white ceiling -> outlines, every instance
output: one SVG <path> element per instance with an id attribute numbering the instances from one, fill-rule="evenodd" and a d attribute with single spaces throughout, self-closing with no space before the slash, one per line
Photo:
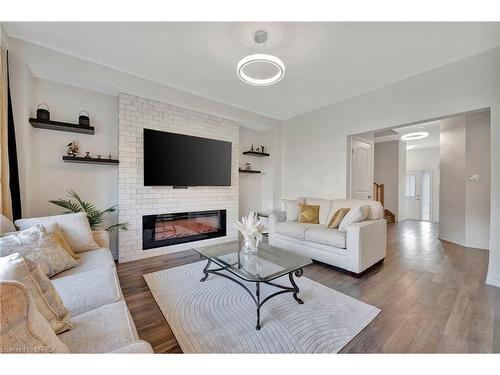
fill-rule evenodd
<path id="1" fill-rule="evenodd" d="M 430 122 L 396 128 L 375 133 L 375 141 L 376 143 L 399 140 L 402 135 L 414 132 L 422 132 L 424 131 L 429 133 L 428 137 L 416 140 L 408 141 L 406 142 L 406 146 L 416 146 L 412 149 L 419 149 L 433 147 L 440 147 L 440 121 L 433 121 Z M 392 134 L 388 133 L 392 132 Z"/>
<path id="2" fill-rule="evenodd" d="M 17 22 L 3 24 L 9 36 L 35 43 L 180 89 L 277 119 L 282 120 L 385 85 L 423 71 L 428 70 L 500 45 L 500 23 L 109 23 L 37 23 Z M 236 63 L 251 51 L 253 31 L 265 28 L 271 34 L 267 43 L 268 52 L 280 57 L 286 65 L 286 76 L 278 84 L 266 87 L 245 86 L 236 76 Z"/>

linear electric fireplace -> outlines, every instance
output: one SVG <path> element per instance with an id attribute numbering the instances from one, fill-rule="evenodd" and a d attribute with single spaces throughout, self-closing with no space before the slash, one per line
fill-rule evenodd
<path id="1" fill-rule="evenodd" d="M 183 243 L 226 236 L 226 210 L 214 210 L 212 211 L 186 212 L 143 216 L 143 250 Z"/>

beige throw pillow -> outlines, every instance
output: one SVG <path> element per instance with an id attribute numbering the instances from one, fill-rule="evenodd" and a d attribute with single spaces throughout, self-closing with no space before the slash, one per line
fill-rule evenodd
<path id="1" fill-rule="evenodd" d="M 328 228 L 333 229 L 334 229 L 338 228 L 343 219 L 350 209 L 348 208 L 341 208 L 336 211 L 330 220 L 328 224 Z"/>
<path id="2" fill-rule="evenodd" d="M 15 253 L 19 253 L 25 257 L 40 264 L 44 269 L 46 275 L 50 277 L 67 269 L 77 266 L 78 262 L 71 257 L 57 242 L 51 235 L 47 233 L 44 227 L 40 225 L 35 225 L 16 234 L 0 238 L 0 256 L 6 256 Z"/>
<path id="3" fill-rule="evenodd" d="M 67 214 L 43 217 L 26 219 L 20 219 L 15 221 L 16 226 L 23 230 L 37 224 L 46 225 L 53 223 L 57 223 L 65 239 L 74 252 L 77 253 L 96 249 L 100 247 L 96 242 L 89 224 L 86 213 L 75 213 L 71 214 Z"/>
<path id="4" fill-rule="evenodd" d="M 49 323 L 55 333 L 60 333 L 73 328 L 71 322 L 69 313 L 51 282 L 44 274 L 40 268 L 35 262 L 23 257 L 18 252 L 0 259 L 0 281 L 17 281 L 21 283 L 25 286 L 32 297 L 39 311 Z"/>
<path id="5" fill-rule="evenodd" d="M 370 211 L 370 206 L 366 205 L 355 207 L 350 209 L 341 222 L 338 229 L 339 231 L 343 232 L 347 231 L 348 226 L 354 223 L 359 222 L 366 220 Z"/>
<path id="6" fill-rule="evenodd" d="M 58 338 L 47 321 L 38 310 L 26 287 L 21 283 L 14 281 L 0 281 L 0 353 L 69 353 L 67 346 Z"/>
<path id="7" fill-rule="evenodd" d="M 319 214 L 320 206 L 318 205 L 312 205 L 300 204 L 299 202 L 299 223 L 319 224 Z"/>
<path id="8" fill-rule="evenodd" d="M 79 259 L 79 255 L 75 253 L 65 239 L 57 223 L 53 223 L 49 224 L 43 226 L 49 234 L 53 236 L 53 237 L 57 242 L 72 258 L 76 260 Z"/>

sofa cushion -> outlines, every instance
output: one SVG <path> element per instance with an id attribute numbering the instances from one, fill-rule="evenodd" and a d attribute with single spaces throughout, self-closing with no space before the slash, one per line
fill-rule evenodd
<path id="1" fill-rule="evenodd" d="M 75 213 L 73 214 L 67 214 L 43 217 L 16 220 L 15 224 L 22 230 L 26 229 L 36 224 L 45 225 L 53 223 L 57 223 L 64 237 L 74 252 L 78 253 L 99 248 L 99 247 L 94 238 L 87 217 L 87 213 Z"/>
<path id="2" fill-rule="evenodd" d="M 73 317 L 92 310 L 104 305 L 118 301 L 123 299 L 115 268 L 100 268 L 98 269 L 90 270 L 52 280 L 54 286 L 59 293 L 64 304 L 70 311 Z"/>
<path id="3" fill-rule="evenodd" d="M 332 201 L 330 200 L 318 198 L 305 198 L 305 200 L 306 204 L 311 205 L 315 205 L 320 206 L 319 213 L 319 224 L 328 224 L 327 220 L 329 216 L 330 210 L 332 203 Z"/>
<path id="4" fill-rule="evenodd" d="M 295 238 L 300 240 L 304 240 L 305 234 L 306 229 L 318 226 L 318 224 L 307 224 L 295 222 L 280 222 L 275 225 L 275 232 L 281 235 L 290 237 Z"/>
<path id="5" fill-rule="evenodd" d="M 110 268 L 114 267 L 114 260 L 112 254 L 110 250 L 106 248 L 100 248 L 98 249 L 89 251 L 81 253 L 79 253 L 79 265 L 76 267 L 63 272 L 57 275 L 52 279 L 55 279 L 76 274 L 90 270 L 101 268 Z"/>
<path id="6" fill-rule="evenodd" d="M 51 326 L 55 333 L 60 333 L 72 328 L 69 311 L 64 305 L 56 289 L 37 263 L 23 257 L 18 252 L 5 257 L 0 257 L 0 281 L 17 281 L 23 284 L 30 294 L 38 310 Z"/>
<path id="7" fill-rule="evenodd" d="M 308 241 L 327 245 L 345 249 L 346 247 L 346 234 L 335 229 L 331 229 L 323 225 L 320 225 L 313 228 L 308 228 L 305 232 L 305 240 Z"/>
<path id="8" fill-rule="evenodd" d="M 13 281 L 2 281 L 0 284 L 0 353 L 68 353 L 68 348 L 61 341 L 55 333 L 50 325 L 44 317 L 38 310 L 35 303 L 24 285 L 19 282 Z"/>
<path id="9" fill-rule="evenodd" d="M 114 303 L 105 305 L 98 308 L 75 317 L 73 320 L 74 326 L 73 330 L 63 333 L 58 336 L 61 341 L 67 346 L 72 353 L 105 353 L 122 348 L 137 341 L 138 335 L 125 303 L 121 301 Z"/>

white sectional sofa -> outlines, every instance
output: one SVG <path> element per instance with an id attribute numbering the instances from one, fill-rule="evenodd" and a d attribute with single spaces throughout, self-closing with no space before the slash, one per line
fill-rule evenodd
<path id="1" fill-rule="evenodd" d="M 54 276 L 51 280 L 66 308 L 70 311 L 73 328 L 56 336 L 68 347 L 70 353 L 153 353 L 151 345 L 139 339 L 135 326 L 123 297 L 113 257 L 109 248 L 109 237 L 107 231 L 93 231 L 95 240 L 100 248 L 79 253 L 79 265 Z M 29 305 L 29 301 L 17 301 L 15 305 Z M 19 298 L 25 298 L 22 293 L 11 293 Z M 2 320 L 4 327 L 8 323 Z"/>
<path id="2" fill-rule="evenodd" d="M 384 210 L 380 202 L 368 200 L 332 200 L 313 198 L 298 198 L 298 202 L 320 206 L 319 219 L 319 224 L 305 224 L 287 219 L 285 212 L 280 212 L 270 215 L 269 222 L 269 244 L 307 256 L 315 260 L 338 267 L 359 275 L 373 265 L 383 260 L 386 255 L 386 222 L 384 218 Z M 368 205 L 370 209 L 366 220 L 351 224 L 345 232 L 328 228 L 327 225 L 330 219 L 339 208 L 351 208 Z"/>

